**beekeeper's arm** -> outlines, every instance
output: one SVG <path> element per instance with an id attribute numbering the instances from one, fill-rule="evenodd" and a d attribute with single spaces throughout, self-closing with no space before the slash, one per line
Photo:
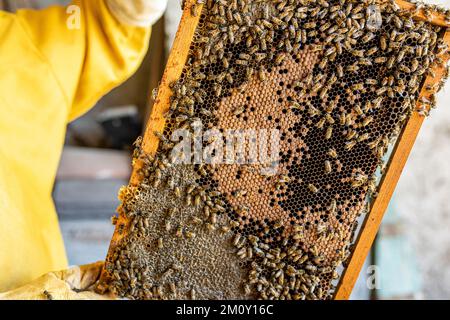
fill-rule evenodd
<path id="1" fill-rule="evenodd" d="M 72 120 L 86 112 L 105 94 L 128 78 L 134 73 L 141 63 L 147 51 L 151 29 L 150 26 L 162 16 L 167 4 L 167 0 L 76 0 L 65 8 L 54 6 L 40 11 L 30 10 L 18 11 L 17 16 L 44 59 L 50 64 L 71 108 L 68 120 Z"/>
<path id="2" fill-rule="evenodd" d="M 163 14 L 167 0 L 75 0 L 69 7 L 54 6 L 41 11 L 29 10 L 19 10 L 15 16 L 15 20 L 27 35 L 26 39 L 43 64 L 49 65 L 54 77 L 65 100 L 65 104 L 61 108 L 69 108 L 66 121 L 70 121 L 86 112 L 107 92 L 127 79 L 140 65 L 147 50 L 150 33 L 150 26 Z M 100 297 L 87 291 L 98 278 L 102 264 L 93 264 L 64 271 L 49 273 L 16 290 L 0 294 L 0 299 L 79 299 Z M 53 240 L 56 247 L 60 247 L 60 238 L 48 233 L 49 256 L 56 260 L 54 251 L 50 251 Z M 65 265 L 62 250 L 58 250 L 59 264 Z M 34 79 L 31 75 L 29 79 L 18 79 L 25 85 Z M 41 175 L 46 179 L 51 175 L 45 172 Z M 39 110 L 39 103 L 46 104 L 41 100 L 34 107 Z M 39 67 L 29 72 L 39 72 Z M 48 119 L 48 121 L 60 121 L 61 119 Z M 30 87 L 23 90 L 34 90 Z M 22 48 L 18 44 L 17 51 Z"/>

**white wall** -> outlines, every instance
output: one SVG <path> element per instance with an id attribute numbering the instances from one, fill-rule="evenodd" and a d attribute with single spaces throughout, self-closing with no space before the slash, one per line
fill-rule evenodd
<path id="1" fill-rule="evenodd" d="M 449 82 L 438 96 L 438 108 L 432 112 L 430 117 L 426 120 L 405 168 L 396 191 L 395 202 L 405 228 L 405 233 L 412 243 L 416 253 L 423 282 L 423 297 L 431 299 L 443 298 L 450 299 L 450 149 L 450 83 Z M 450 0 L 430 2 L 441 3 L 450 9 Z"/>
<path id="2" fill-rule="evenodd" d="M 438 107 L 425 122 L 410 157 L 399 183 L 396 193 L 396 205 L 406 228 L 405 232 L 412 242 L 415 249 L 424 280 L 424 293 L 426 298 L 450 298 L 450 148 L 450 83 L 449 82 L 439 95 L 438 102 Z"/>

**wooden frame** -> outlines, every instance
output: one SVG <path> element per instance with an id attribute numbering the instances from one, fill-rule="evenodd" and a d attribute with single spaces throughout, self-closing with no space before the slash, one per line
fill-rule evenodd
<path id="1" fill-rule="evenodd" d="M 373 201 L 370 212 L 366 216 L 361 230 L 355 242 L 355 247 L 348 264 L 342 275 L 334 297 L 338 300 L 348 299 L 357 279 L 377 233 L 385 212 L 422 124 L 425 118 L 415 112 L 406 125 L 393 151 L 384 176 L 380 184 L 378 197 Z M 187 59 L 190 45 L 200 18 L 199 15 L 193 17 L 190 7 L 198 0 L 186 0 L 184 11 L 159 89 L 158 95 L 153 107 L 147 126 L 142 145 L 143 151 L 151 155 L 156 153 L 159 143 L 159 139 L 153 132 L 163 132 L 165 124 L 164 114 L 169 110 L 171 91 L 168 85 L 172 82 L 178 80 L 181 75 Z M 435 69 L 435 77 L 427 77 L 420 93 L 420 97 L 430 97 L 431 93 L 425 89 L 427 85 L 440 81 L 445 72 L 444 68 Z M 439 13 L 434 13 L 430 23 L 443 27 L 448 27 L 445 16 Z M 137 170 L 142 166 L 136 162 L 130 182 L 134 186 L 140 182 Z M 414 10 L 415 5 L 403 0 L 395 0 L 402 9 Z M 111 244 L 110 251 L 122 237 L 115 231 Z M 427 20 L 423 10 L 419 10 L 414 17 L 420 20 Z M 445 31 L 444 41 L 450 45 L 450 31 Z M 201 13 L 202 5 L 197 5 L 197 12 Z M 120 221 L 125 217 L 119 217 Z"/>

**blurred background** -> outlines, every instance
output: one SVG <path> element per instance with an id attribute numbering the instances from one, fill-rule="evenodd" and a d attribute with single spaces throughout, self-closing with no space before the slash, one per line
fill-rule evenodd
<path id="1" fill-rule="evenodd" d="M 54 197 L 60 220 L 70 264 L 77 265 L 104 259 L 113 230 L 110 220 L 118 204 L 116 194 L 121 186 L 127 184 L 131 172 L 130 153 L 132 142 L 141 134 L 152 106 L 151 89 L 158 86 L 181 15 L 180 0 L 170 0 L 165 16 L 153 28 L 149 53 L 135 76 L 103 98 L 92 111 L 68 126 L 66 144 L 54 190 Z M 425 122 L 402 176 L 379 233 L 351 299 L 450 299 L 450 109 L 450 82 L 446 87 L 439 95 L 438 107 Z M 44 0 L 0 0 L 0 9 L 13 12 L 22 7 L 41 8 L 53 4 L 66 4 L 70 1 Z M 375 265 L 377 289 L 369 289 L 367 282 L 374 273 L 370 265 Z M 450 0 L 434 2 L 450 8 Z"/>

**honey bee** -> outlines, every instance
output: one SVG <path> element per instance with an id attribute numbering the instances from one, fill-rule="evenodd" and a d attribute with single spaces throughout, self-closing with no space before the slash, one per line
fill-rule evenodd
<path id="1" fill-rule="evenodd" d="M 363 66 L 372 66 L 372 60 L 371 60 L 367 58 L 362 58 L 359 60 L 359 64 Z"/>
<path id="2" fill-rule="evenodd" d="M 365 127 L 369 125 L 373 120 L 373 117 L 371 116 L 367 116 L 369 117 L 364 118 L 364 121 L 363 119 L 362 125 Z"/>
<path id="3" fill-rule="evenodd" d="M 241 239 L 241 235 L 240 234 L 236 234 L 236 235 L 233 240 L 233 245 L 236 246 L 237 246 Z"/>
<path id="4" fill-rule="evenodd" d="M 256 53 L 255 56 L 255 60 L 256 62 L 260 62 L 266 58 L 267 56 L 267 54 L 263 53 Z"/>
<path id="5" fill-rule="evenodd" d="M 234 80 L 231 74 L 227 73 L 225 77 L 227 81 L 231 84 L 233 84 Z M 198 100 L 197 101 L 200 103 L 203 103 Z"/>
<path id="6" fill-rule="evenodd" d="M 246 71 L 246 76 L 248 80 L 250 80 L 254 73 L 254 69 L 252 68 L 247 68 Z"/>
<path id="7" fill-rule="evenodd" d="M 229 69 L 230 65 L 228 59 L 224 57 L 223 59 L 222 57 L 222 62 L 223 66 L 225 69 Z"/>
<path id="8" fill-rule="evenodd" d="M 370 149 L 375 149 L 379 144 L 381 140 L 381 138 L 377 138 L 377 139 L 367 144 L 368 145 Z"/>
<path id="9" fill-rule="evenodd" d="M 168 219 L 165 223 L 165 229 L 168 233 L 171 229 L 171 223 Z"/>
<path id="10" fill-rule="evenodd" d="M 389 88 L 385 87 L 381 87 L 381 88 L 376 90 L 376 94 L 379 96 L 383 95 L 387 90 Z"/>
<path id="11" fill-rule="evenodd" d="M 190 231 L 186 231 L 185 234 L 186 238 L 190 239 L 195 238 L 196 234 L 195 233 Z"/>
<path id="12" fill-rule="evenodd" d="M 325 162 L 325 173 L 329 174 L 330 173 L 332 172 L 331 162 L 327 160 Z"/>
<path id="13" fill-rule="evenodd" d="M 235 59 L 235 63 L 238 65 L 241 65 L 246 66 L 250 63 L 246 60 L 237 59 L 236 61 Z"/>
<path id="14" fill-rule="evenodd" d="M 391 56 L 387 61 L 386 67 L 389 69 L 392 69 L 394 65 L 395 61 L 396 63 L 396 58 L 395 56 Z"/>
<path id="15" fill-rule="evenodd" d="M 436 53 L 437 56 L 439 56 L 447 54 L 449 50 L 448 45 L 444 44 L 445 45 L 439 45 L 438 47 L 438 51 Z"/>
<path id="16" fill-rule="evenodd" d="M 360 58 L 363 58 L 365 54 L 365 50 L 354 50 L 350 52 L 352 53 L 352 54 Z"/>
<path id="17" fill-rule="evenodd" d="M 125 226 L 124 224 L 120 224 L 118 227 L 118 234 L 123 234 L 123 233 Z"/>
<path id="18" fill-rule="evenodd" d="M 235 253 L 237 254 L 239 258 L 243 259 L 246 258 L 247 254 L 247 249 L 244 247 L 240 249 Z"/>
<path id="19" fill-rule="evenodd" d="M 194 205 L 198 207 L 199 206 L 201 205 L 201 197 L 200 195 L 196 195 L 194 199 Z"/>
<path id="20" fill-rule="evenodd" d="M 233 114 L 236 116 L 243 114 L 245 111 L 245 107 L 241 106 L 238 107 L 233 110 Z"/>
<path id="21" fill-rule="evenodd" d="M 367 85 L 376 85 L 378 84 L 378 80 L 374 79 L 366 79 L 365 82 Z"/>
<path id="22" fill-rule="evenodd" d="M 220 97 L 222 93 L 222 86 L 218 84 L 215 84 L 214 87 L 216 97 Z"/>
<path id="23" fill-rule="evenodd" d="M 306 23 L 302 26 L 306 29 L 311 29 L 315 28 L 317 24 L 315 23 L 317 22 L 309 22 L 307 23 Z"/>
<path id="24" fill-rule="evenodd" d="M 249 51 L 247 52 L 252 55 L 256 53 L 259 49 L 258 45 L 253 45 L 255 46 L 251 47 Z"/>
<path id="25" fill-rule="evenodd" d="M 226 233 L 230 232 L 230 227 L 228 226 L 222 226 L 220 230 L 221 230 L 221 232 L 226 234 Z"/>
<path id="26" fill-rule="evenodd" d="M 361 135 L 360 135 L 357 140 L 359 142 L 361 142 L 369 139 L 370 136 L 369 133 L 365 133 Z"/>
<path id="27" fill-rule="evenodd" d="M 378 64 L 382 64 L 387 62 L 387 58 L 385 57 L 378 57 L 374 59 L 374 62 Z"/>
<path id="28" fill-rule="evenodd" d="M 417 109 L 418 114 L 424 117 L 430 116 L 429 115 L 429 109 L 425 106 L 427 105 L 421 104 L 423 105 L 420 105 Z"/>
<path id="29" fill-rule="evenodd" d="M 350 72 L 356 72 L 360 69 L 356 64 L 352 64 L 354 65 L 347 66 L 346 70 Z"/>
<path id="30" fill-rule="evenodd" d="M 440 84 L 438 83 L 434 83 L 436 84 L 427 84 L 426 86 L 426 90 L 429 91 L 435 92 L 439 91 Z"/>
<path id="31" fill-rule="evenodd" d="M 118 221 L 118 217 L 117 216 L 113 216 L 112 218 L 111 216 L 111 221 L 112 225 L 116 225 Z"/>
<path id="32" fill-rule="evenodd" d="M 160 250 L 161 249 L 164 247 L 164 243 L 162 238 L 158 238 L 157 242 L 157 246 Z"/>
<path id="33" fill-rule="evenodd" d="M 169 208 L 167 211 L 167 215 L 166 213 L 167 218 L 172 218 L 174 215 L 176 210 L 174 209 L 176 208 Z"/>
<path id="34" fill-rule="evenodd" d="M 335 53 L 336 53 L 336 47 L 332 47 L 328 48 L 325 52 L 325 56 L 329 56 Z"/>
<path id="35" fill-rule="evenodd" d="M 336 150 L 333 148 L 329 149 L 329 150 L 327 154 L 331 157 L 335 159 L 336 159 L 338 155 L 337 154 Z"/>
<path id="36" fill-rule="evenodd" d="M 147 230 L 149 227 L 149 219 L 147 218 L 145 218 L 140 221 L 143 221 L 143 228 L 144 226 Z"/>
<path id="37" fill-rule="evenodd" d="M 410 73 L 413 71 L 410 68 L 403 64 L 402 63 L 399 67 L 399 70 L 406 73 Z"/>
<path id="38" fill-rule="evenodd" d="M 210 223 L 206 223 L 205 225 L 207 230 L 210 232 L 212 232 L 216 230 L 216 229 L 215 225 L 214 225 Z"/>
<path id="39" fill-rule="evenodd" d="M 352 181 L 351 183 L 353 188 L 356 188 L 361 186 L 367 182 L 368 178 L 367 176 L 359 173 L 354 176 Z"/>
<path id="40" fill-rule="evenodd" d="M 278 65 L 279 65 L 283 62 L 285 58 L 285 54 L 283 53 L 279 53 L 281 54 L 278 54 L 275 60 L 275 64 Z"/>
<path id="41" fill-rule="evenodd" d="M 192 204 L 192 197 L 191 195 L 187 195 L 185 199 L 185 202 L 186 206 L 191 206 Z"/>
<path id="42" fill-rule="evenodd" d="M 234 220 L 230 222 L 230 226 L 234 228 L 235 228 L 239 227 L 240 223 L 237 221 Z"/>
<path id="43" fill-rule="evenodd" d="M 267 43 L 265 39 L 263 38 L 261 39 L 260 40 L 260 48 L 262 51 L 266 51 L 267 49 Z"/>
<path id="44" fill-rule="evenodd" d="M 329 59 L 326 57 L 324 57 L 320 62 L 318 66 L 319 66 L 320 69 L 324 70 L 328 63 Z"/>
<path id="45" fill-rule="evenodd" d="M 214 77 L 217 82 L 222 82 L 224 80 L 227 75 L 228 74 L 224 72 Z"/>
<path id="46" fill-rule="evenodd" d="M 179 226 L 176 231 L 175 234 L 175 235 L 177 238 L 181 238 L 183 235 L 183 228 L 180 226 Z"/>
<path id="47" fill-rule="evenodd" d="M 326 131 L 325 135 L 325 139 L 329 140 L 332 136 L 333 131 L 333 127 L 331 126 L 329 126 Z"/>
<path id="48" fill-rule="evenodd" d="M 308 111 L 309 115 L 311 116 L 315 116 L 320 115 L 320 111 L 316 108 L 314 106 L 310 105 Z"/>
<path id="49" fill-rule="evenodd" d="M 344 112 L 342 112 L 339 117 L 340 125 L 344 126 L 346 123 L 347 118 L 347 114 Z"/>
<path id="50" fill-rule="evenodd" d="M 267 80 L 264 68 L 262 67 L 260 68 L 259 68 L 258 72 L 258 76 L 261 82 L 262 80 L 263 82 Z"/>
<path id="51" fill-rule="evenodd" d="M 362 38 L 362 42 L 364 43 L 368 43 L 369 42 L 376 37 L 375 36 L 373 33 L 370 32 L 368 33 Z"/>
<path id="52" fill-rule="evenodd" d="M 328 208 L 328 209 L 331 213 L 335 213 L 337 208 L 337 204 L 335 199 L 333 199 L 330 203 L 330 204 Z"/>
<path id="53" fill-rule="evenodd" d="M 217 222 L 217 214 L 214 212 L 212 212 L 210 216 L 210 220 L 212 224 L 216 224 Z"/>
<path id="54" fill-rule="evenodd" d="M 45 290 L 43 292 L 44 297 L 48 300 L 54 300 L 53 296 L 49 291 Z"/>
<path id="55" fill-rule="evenodd" d="M 176 294 L 177 288 L 175 283 L 171 282 L 170 284 L 169 282 L 169 287 L 170 291 L 174 294 Z"/>
<path id="56" fill-rule="evenodd" d="M 433 20 L 434 16 L 432 12 L 431 8 L 427 7 L 424 7 L 423 12 L 425 16 L 425 17 L 427 20 L 429 22 Z"/>
<path id="57" fill-rule="evenodd" d="M 312 184 L 308 184 L 308 189 L 313 193 L 317 193 L 319 190 L 316 186 Z"/>
<path id="58" fill-rule="evenodd" d="M 356 135 L 356 131 L 352 130 L 348 131 L 348 132 L 346 136 L 347 141 L 348 140 L 352 140 L 355 136 Z"/>
<path id="59" fill-rule="evenodd" d="M 321 99 L 325 99 L 325 98 L 327 95 L 329 89 L 327 88 L 329 87 L 324 87 L 320 92 L 319 96 Z"/>
<path id="60" fill-rule="evenodd" d="M 353 90 L 358 91 L 363 91 L 364 89 L 364 83 L 356 83 L 358 84 L 354 84 L 352 87 Z"/>
<path id="61" fill-rule="evenodd" d="M 294 51 L 294 48 L 293 48 L 290 40 L 288 39 L 286 39 L 285 42 L 286 51 L 290 53 L 290 52 Z"/>
<path id="62" fill-rule="evenodd" d="M 417 46 L 416 49 L 416 57 L 420 57 L 418 58 L 425 56 L 425 51 L 424 46 Z"/>
<path id="63" fill-rule="evenodd" d="M 157 99 L 158 92 L 159 88 L 157 87 L 153 89 L 152 90 L 152 99 L 155 100 Z"/>
<path id="64" fill-rule="evenodd" d="M 345 150 L 349 151 L 356 145 L 356 141 L 352 140 L 354 141 L 349 141 L 345 143 Z"/>
<path id="65" fill-rule="evenodd" d="M 342 66 L 340 65 L 339 64 L 336 68 L 337 70 L 337 74 L 339 78 L 342 78 L 344 75 L 344 70 Z"/>
<path id="66" fill-rule="evenodd" d="M 383 98 L 381 97 L 380 97 L 376 98 L 376 99 L 372 101 L 372 103 L 374 107 L 375 108 L 379 108 L 381 105 L 383 101 Z"/>
<path id="67" fill-rule="evenodd" d="M 316 123 L 316 127 L 320 129 L 323 128 L 324 125 L 326 121 L 326 118 L 322 118 Z"/>

